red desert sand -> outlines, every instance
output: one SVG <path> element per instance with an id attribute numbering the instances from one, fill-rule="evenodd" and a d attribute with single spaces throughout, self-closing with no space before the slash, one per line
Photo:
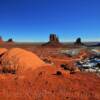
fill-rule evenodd
<path id="1" fill-rule="evenodd" d="M 5 54 L 1 56 L 1 64 L 0 66 L 5 68 L 5 67 L 9 70 L 17 67 L 20 72 L 20 69 L 23 73 L 26 69 L 30 68 L 35 70 L 28 70 L 27 72 L 20 74 L 14 73 L 16 74 L 6 73 L 1 73 L 0 76 L 0 100 L 100 100 L 100 76 L 99 78 L 96 74 L 79 72 L 71 73 L 69 71 L 65 70 L 62 68 L 55 65 L 56 66 L 50 65 L 52 66 L 44 66 L 45 63 L 38 57 L 33 53 L 26 51 L 22 49 L 17 48 L 13 48 L 13 49 L 8 50 Z M 37 50 L 40 52 L 40 49 Z"/>
<path id="2" fill-rule="evenodd" d="M 23 72 L 28 69 L 32 69 L 33 70 L 41 66 L 45 65 L 45 63 L 37 56 L 33 53 L 25 50 L 23 49 L 18 48 L 14 48 L 9 50 L 1 57 L 0 61 L 1 59 L 1 65 L 3 69 L 9 71 L 10 70 L 14 70 L 19 72 Z"/>
<path id="3" fill-rule="evenodd" d="M 60 69 L 61 74 L 57 74 L 58 71 L 60 71 L 56 68 L 50 67 L 45 66 L 47 67 L 40 67 L 32 72 L 26 74 L 25 72 L 24 76 L 13 74 L 4 74 L 0 75 L 0 100 L 100 100 L 100 78 L 95 75 L 88 73 L 89 74 L 81 73 L 77 73 L 69 75 L 64 73 L 63 74 L 63 70 L 61 71 Z"/>

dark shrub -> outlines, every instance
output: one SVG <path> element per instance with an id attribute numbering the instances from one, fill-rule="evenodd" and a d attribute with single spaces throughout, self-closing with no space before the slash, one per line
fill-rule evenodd
<path id="1" fill-rule="evenodd" d="M 5 68 L 3 68 L 2 71 L 3 73 L 7 73 L 16 74 L 16 70 L 9 70 Z"/>
<path id="2" fill-rule="evenodd" d="M 57 71 L 56 74 L 56 75 L 60 76 L 58 75 L 62 75 L 62 72 L 61 71 Z"/>
<path id="3" fill-rule="evenodd" d="M 99 62 L 96 66 L 99 68 L 100 68 L 100 64 Z"/>
<path id="4" fill-rule="evenodd" d="M 63 68 L 65 70 L 70 70 L 69 66 L 66 64 L 61 64 L 61 68 Z"/>

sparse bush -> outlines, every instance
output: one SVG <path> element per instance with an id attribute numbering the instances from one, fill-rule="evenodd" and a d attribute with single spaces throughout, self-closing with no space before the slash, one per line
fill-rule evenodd
<path id="1" fill-rule="evenodd" d="M 48 59 L 44 59 L 43 61 L 50 64 L 52 63 L 51 60 Z"/>
<path id="2" fill-rule="evenodd" d="M 58 75 L 62 75 L 62 72 L 61 71 L 57 71 L 56 74 L 56 75 L 60 76 Z"/>
<path id="3" fill-rule="evenodd" d="M 63 68 L 65 70 L 70 70 L 69 66 L 66 64 L 61 64 L 61 68 Z"/>
<path id="4" fill-rule="evenodd" d="M 16 70 L 10 69 L 6 69 L 8 68 L 3 67 L 2 71 L 3 73 L 7 73 L 16 74 Z"/>
<path id="5" fill-rule="evenodd" d="M 73 71 L 71 71 L 70 74 L 75 74 L 75 72 Z"/>
<path id="6" fill-rule="evenodd" d="M 99 62 L 96 66 L 99 68 L 100 68 L 100 64 Z"/>

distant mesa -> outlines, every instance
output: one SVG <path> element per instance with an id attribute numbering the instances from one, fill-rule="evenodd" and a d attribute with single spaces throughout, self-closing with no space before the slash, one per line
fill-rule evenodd
<path id="1" fill-rule="evenodd" d="M 0 37 L 0 43 L 4 42 L 1 36 Z"/>
<path id="2" fill-rule="evenodd" d="M 80 37 L 78 38 L 77 38 L 74 44 L 78 46 L 84 45 L 82 42 Z"/>
<path id="3" fill-rule="evenodd" d="M 14 43 L 13 39 L 11 38 L 10 38 L 6 41 L 3 40 L 1 36 L 0 37 L 0 43 L 6 43 L 4 42 L 9 43 Z"/>
<path id="4" fill-rule="evenodd" d="M 42 45 L 45 46 L 49 46 L 58 47 L 63 45 L 59 42 L 59 39 L 56 34 L 50 34 L 49 38 L 49 42 L 48 42 Z"/>
<path id="5" fill-rule="evenodd" d="M 100 46 L 100 43 L 95 43 L 97 44 L 91 45 L 92 46 Z"/>
<path id="6" fill-rule="evenodd" d="M 4 42 L 9 43 L 14 43 L 13 39 L 11 38 L 10 38 L 6 41 L 5 42 L 2 38 L 2 36 L 0 36 L 0 43 L 6 43 Z"/>
<path id="7" fill-rule="evenodd" d="M 7 43 L 14 43 L 13 39 L 11 38 L 9 39 L 8 39 Z"/>
<path id="8" fill-rule="evenodd" d="M 50 42 L 54 42 L 52 43 L 56 42 L 54 43 L 59 43 L 59 40 L 57 36 L 55 35 L 57 34 L 50 34 L 49 41 Z"/>
<path id="9" fill-rule="evenodd" d="M 97 43 L 96 46 L 100 46 L 100 43 Z"/>

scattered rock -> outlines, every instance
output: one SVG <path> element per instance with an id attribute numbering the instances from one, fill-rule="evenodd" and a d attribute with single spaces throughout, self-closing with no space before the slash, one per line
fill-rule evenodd
<path id="1" fill-rule="evenodd" d="M 71 72 L 70 70 L 70 74 L 75 74 L 76 73 L 73 69 Z"/>
<path id="2" fill-rule="evenodd" d="M 70 74 L 73 74 L 77 72 L 80 72 L 79 68 L 75 67 L 76 66 L 72 67 L 66 64 L 61 64 L 61 68 L 62 68 L 66 71 L 68 72 L 69 70 Z"/>
<path id="3" fill-rule="evenodd" d="M 46 58 L 42 60 L 45 61 L 43 62 L 50 64 L 52 64 L 52 61 Z"/>
<path id="4" fill-rule="evenodd" d="M 63 68 L 65 70 L 70 70 L 69 66 L 66 64 L 61 64 L 61 68 Z"/>

